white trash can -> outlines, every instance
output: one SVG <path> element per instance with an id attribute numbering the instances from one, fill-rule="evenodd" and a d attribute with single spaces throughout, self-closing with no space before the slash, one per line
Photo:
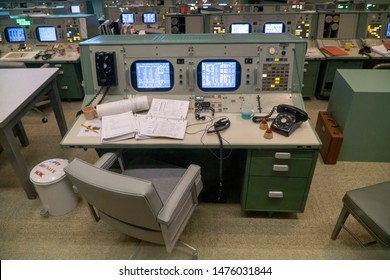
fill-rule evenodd
<path id="1" fill-rule="evenodd" d="M 30 173 L 30 180 L 34 185 L 44 207 L 41 212 L 42 217 L 50 215 L 54 216 L 58 216 L 66 214 L 73 210 L 77 205 L 78 201 L 78 197 L 74 192 L 72 183 L 67 177 L 63 169 L 68 165 L 68 161 L 63 159 L 49 159 L 35 166 Z"/>

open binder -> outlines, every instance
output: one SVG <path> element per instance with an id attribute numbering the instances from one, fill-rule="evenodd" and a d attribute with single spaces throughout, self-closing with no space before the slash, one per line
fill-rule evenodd
<path id="1" fill-rule="evenodd" d="M 160 137 L 178 139 L 184 139 L 187 123 L 186 119 L 189 105 L 189 101 L 158 99 L 153 99 L 149 110 L 146 115 L 134 115 L 132 111 L 128 111 L 123 113 L 102 116 L 102 127 L 101 138 L 102 142 L 107 142 L 123 140 L 132 138 L 143 139 L 154 137 Z"/>

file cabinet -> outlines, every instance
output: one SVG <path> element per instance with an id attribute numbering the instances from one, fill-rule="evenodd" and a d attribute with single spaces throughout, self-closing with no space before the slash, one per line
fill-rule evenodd
<path id="1" fill-rule="evenodd" d="M 250 149 L 248 152 L 241 201 L 242 209 L 246 211 L 265 211 L 271 214 L 274 212 L 303 212 L 304 210 L 318 155 L 318 150 L 302 149 Z"/>

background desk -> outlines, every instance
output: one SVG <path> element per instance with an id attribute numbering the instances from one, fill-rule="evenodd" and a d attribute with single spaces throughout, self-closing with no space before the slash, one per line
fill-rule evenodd
<path id="1" fill-rule="evenodd" d="M 59 71 L 57 68 L 41 68 L 37 69 L 0 69 L 0 141 L 11 162 L 20 181 L 29 199 L 34 199 L 37 195 L 33 185 L 29 179 L 29 171 L 18 148 L 13 131 L 13 127 L 20 121 L 24 114 L 30 110 L 34 105 L 43 95 L 48 94 L 53 108 L 60 132 L 63 137 L 66 134 L 67 128 L 55 79 Z"/>
<path id="2" fill-rule="evenodd" d="M 57 78 L 57 83 L 60 96 L 62 100 L 74 100 L 72 99 L 81 100 L 84 96 L 82 85 L 82 77 L 80 59 L 79 53 L 68 50 L 63 56 L 57 53 L 49 59 L 43 60 L 41 57 L 36 59 L 33 57 L 40 52 L 10 52 L 3 55 L 0 60 L 2 61 L 15 62 L 24 62 L 28 68 L 40 68 L 43 64 L 47 64 L 51 67 L 60 69 Z"/>
<path id="3" fill-rule="evenodd" d="M 241 204 L 244 210 L 274 212 L 278 211 L 289 212 L 303 212 L 312 177 L 316 163 L 320 142 L 310 123 L 305 121 L 289 138 L 275 133 L 273 139 L 269 140 L 263 137 L 264 131 L 259 129 L 258 125 L 249 120 L 243 120 L 238 113 L 223 114 L 231 120 L 231 126 L 220 134 L 225 139 L 224 146 L 226 155 L 229 149 L 233 149 L 233 155 L 223 162 L 224 185 L 233 184 L 235 200 L 239 200 L 241 190 Z M 199 164 L 202 168 L 202 178 L 204 178 L 205 190 L 209 189 L 218 190 L 218 159 L 211 155 L 208 149 L 212 149 L 218 156 L 219 140 L 215 134 L 205 134 L 201 142 L 202 132 L 195 134 L 186 134 L 184 140 L 179 140 L 159 138 L 140 140 L 131 139 L 110 143 L 102 144 L 99 136 L 81 137 L 77 136 L 85 120 L 84 116 L 80 116 L 75 122 L 61 142 L 62 147 L 75 147 L 103 149 L 127 149 L 130 156 L 149 154 L 157 157 L 160 153 L 166 161 L 179 161 L 184 164 L 193 163 Z M 205 129 L 205 124 L 201 125 L 202 122 L 196 121 L 193 112 L 189 112 L 187 117 L 189 125 L 196 124 L 187 128 L 188 133 Z M 283 192 L 285 197 L 269 197 L 269 183 L 275 187 L 275 191 Z M 290 166 L 286 170 L 274 171 L 273 166 L 278 164 Z M 289 158 L 278 159 L 279 154 L 290 155 Z M 298 102 L 302 99 L 299 94 Z M 216 118 L 223 115 L 216 114 Z M 287 190 L 281 188 L 291 188 Z"/>

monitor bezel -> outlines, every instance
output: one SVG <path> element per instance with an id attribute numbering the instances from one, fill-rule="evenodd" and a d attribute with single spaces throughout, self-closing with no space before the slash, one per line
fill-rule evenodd
<path id="1" fill-rule="evenodd" d="M 204 59 L 199 62 L 197 66 L 197 83 L 198 87 L 201 91 L 208 92 L 232 92 L 238 90 L 241 84 L 241 65 L 237 60 L 233 59 Z M 202 63 L 219 63 L 222 62 L 234 62 L 236 65 L 236 74 L 235 72 L 236 80 L 236 85 L 233 87 L 206 88 L 203 86 L 202 79 Z"/>
<path id="2" fill-rule="evenodd" d="M 387 25 L 387 29 L 385 35 L 386 38 L 390 38 L 390 22 L 388 22 Z"/>
<path id="3" fill-rule="evenodd" d="M 26 41 L 26 35 L 25 31 L 23 27 L 15 26 L 11 26 L 4 28 L 4 32 L 5 38 L 6 39 L 8 43 L 25 43 Z M 23 30 L 24 38 L 24 40 L 22 41 L 12 41 L 10 40 L 9 31 L 11 29 L 19 29 Z"/>
<path id="4" fill-rule="evenodd" d="M 263 26 L 263 33 L 268 34 L 278 34 L 285 33 L 285 30 L 286 26 L 284 22 L 280 21 L 275 21 L 273 22 L 265 22 Z M 265 32 L 267 24 L 268 25 L 274 25 L 277 24 L 282 24 L 282 32 L 278 33 L 270 32 Z"/>
<path id="5" fill-rule="evenodd" d="M 131 83 L 134 89 L 139 92 L 167 92 L 171 90 L 174 86 L 174 68 L 172 63 L 168 60 L 163 60 L 159 59 L 161 60 L 136 60 L 131 64 L 130 69 L 130 77 Z M 136 68 L 137 63 L 168 63 L 169 65 L 169 71 L 170 87 L 162 88 L 141 88 L 138 86 Z"/>
<path id="6" fill-rule="evenodd" d="M 36 34 L 37 40 L 42 43 L 50 43 L 57 42 L 58 38 L 57 34 L 57 30 L 55 26 L 37 26 L 35 30 Z M 55 34 L 55 40 L 42 40 L 41 38 L 40 29 L 42 29 L 43 28 L 54 28 Z"/>
<path id="7" fill-rule="evenodd" d="M 145 24 L 156 24 L 157 22 L 157 13 L 155 12 L 144 12 L 142 15 L 142 22 Z M 154 14 L 155 16 L 155 22 L 151 23 L 152 22 L 145 22 L 145 15 L 147 14 Z"/>
<path id="8" fill-rule="evenodd" d="M 134 24 L 135 22 L 135 14 L 132 12 L 123 12 L 122 14 L 121 12 L 120 18 L 120 22 L 123 24 Z M 123 17 L 124 13 L 126 15 L 133 15 L 133 22 L 127 23 L 123 22 Z"/>
<path id="9" fill-rule="evenodd" d="M 252 33 L 252 24 L 248 22 L 234 22 L 230 24 L 229 29 L 229 33 L 234 34 L 247 34 Z M 232 27 L 235 25 L 247 25 L 249 26 L 248 31 L 248 33 L 232 33 Z"/>

